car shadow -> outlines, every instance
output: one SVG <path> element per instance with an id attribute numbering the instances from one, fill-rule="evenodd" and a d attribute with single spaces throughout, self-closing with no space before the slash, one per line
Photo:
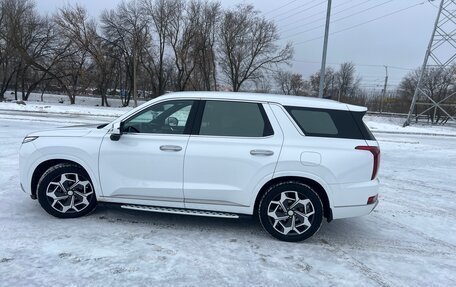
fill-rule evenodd
<path id="1" fill-rule="evenodd" d="M 149 225 L 154 228 L 163 229 L 171 228 L 175 230 L 180 230 L 188 232 L 199 232 L 202 230 L 215 233 L 221 233 L 225 236 L 236 238 L 243 237 L 252 237 L 274 240 L 271 236 L 264 231 L 258 219 L 253 216 L 242 216 L 237 219 L 195 216 L 129 210 L 114 206 L 100 206 L 89 216 L 101 220 L 105 220 L 111 223 L 124 224 L 141 224 Z M 353 218 L 332 221 L 331 223 L 323 222 L 319 232 L 304 242 L 308 243 L 327 244 L 328 240 L 336 242 L 344 242 L 350 238 L 367 235 L 371 237 L 375 235 L 369 226 L 369 222 L 362 218 Z"/>

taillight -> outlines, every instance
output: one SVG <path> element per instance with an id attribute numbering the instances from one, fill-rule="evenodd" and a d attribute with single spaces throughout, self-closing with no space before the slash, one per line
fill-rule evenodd
<path id="1" fill-rule="evenodd" d="M 374 162 L 373 164 L 373 168 L 371 180 L 375 179 L 376 176 L 379 168 L 380 160 L 380 148 L 376 146 L 358 146 L 354 149 L 361 150 L 369 151 L 372 153 Z"/>
<path id="2" fill-rule="evenodd" d="M 369 197 L 367 201 L 367 205 L 376 203 L 378 198 L 378 195 L 373 196 Z"/>

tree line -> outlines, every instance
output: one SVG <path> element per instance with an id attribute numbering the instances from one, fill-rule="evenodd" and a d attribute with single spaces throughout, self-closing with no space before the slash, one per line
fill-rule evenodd
<path id="1" fill-rule="evenodd" d="M 205 91 L 212 90 L 274 92 L 293 95 L 314 96 L 318 94 L 320 75 L 317 71 L 308 78 L 285 69 L 293 58 L 293 47 L 291 43 L 281 45 L 279 32 L 274 22 L 267 19 L 251 5 L 242 4 L 230 9 L 222 8 L 220 2 L 204 0 L 126 0 L 119 3 L 115 8 L 106 10 L 92 18 L 84 7 L 67 5 L 47 17 L 38 13 L 33 0 L 0 0 L 0 101 L 4 101 L 6 90 L 12 90 L 16 99 L 27 100 L 32 92 L 53 92 L 67 95 L 71 104 L 79 94 L 94 94 L 100 96 L 100 105 L 109 106 L 109 95 L 120 93 L 123 105 L 128 106 L 132 100 L 136 106 L 137 97 L 152 98 L 170 91 L 198 90 Z M 402 79 L 398 88 L 374 92 L 361 88 L 362 77 L 356 75 L 356 67 L 352 62 L 346 62 L 335 68 L 330 67 L 326 70 L 324 92 L 325 97 L 349 103 L 363 105 L 374 111 L 407 112 L 419 77 L 419 69 L 412 71 Z M 455 91 L 455 68 L 444 70 L 430 70 L 426 72 L 424 82 L 434 101 L 439 101 Z M 429 115 L 439 121 L 440 111 L 430 111 Z"/>
<path id="2" fill-rule="evenodd" d="M 5 90 L 13 88 L 16 97 L 20 93 L 22 100 L 27 100 L 31 92 L 39 89 L 48 91 L 57 90 L 64 92 L 73 104 L 78 94 L 92 87 L 101 98 L 101 105 L 108 105 L 108 91 L 125 90 L 124 105 L 128 105 L 131 99 L 136 100 L 136 96 L 156 97 L 168 91 L 199 90 L 218 90 L 223 89 L 238 91 L 252 82 L 264 77 L 265 73 L 292 59 L 293 51 L 291 44 L 278 45 L 279 35 L 275 24 L 263 17 L 251 5 L 239 5 L 233 9 L 222 9 L 220 3 L 200 0 L 132 0 L 120 2 L 116 8 L 103 11 L 98 19 L 92 18 L 83 6 L 65 6 L 50 16 L 42 16 L 37 12 L 33 0 L 0 0 L 0 101 L 4 98 Z"/>

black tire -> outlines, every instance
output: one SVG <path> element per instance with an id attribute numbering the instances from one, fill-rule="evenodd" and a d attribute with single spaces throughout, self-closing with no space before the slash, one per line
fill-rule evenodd
<path id="1" fill-rule="evenodd" d="M 74 218 L 86 215 L 95 209 L 97 202 L 94 188 L 91 179 L 85 170 L 81 167 L 77 165 L 69 163 L 61 163 L 49 168 L 41 177 L 37 186 L 37 197 L 40 204 L 45 211 L 51 215 L 60 218 Z M 68 197 L 65 199 L 57 200 L 63 203 L 55 203 L 53 198 L 48 195 Z M 59 179 L 62 180 L 62 174 L 69 179 L 64 182 L 64 187 L 59 187 L 58 184 Z M 64 205 L 75 206 L 75 207 L 65 211 Z M 75 183 L 77 179 L 83 184 L 76 184 L 69 186 L 70 183 Z M 72 187 L 74 186 L 73 190 L 67 192 L 66 188 Z M 84 194 L 87 193 L 84 200 L 81 194 Z M 52 189 L 54 192 L 47 192 Z M 65 183 L 69 184 L 65 187 Z M 54 202 L 55 209 L 53 206 Z"/>
<path id="2" fill-rule="evenodd" d="M 323 218 L 323 208 L 321 200 L 315 191 L 308 185 L 292 181 L 279 183 L 272 186 L 266 191 L 261 200 L 259 206 L 258 214 L 260 222 L 264 229 L 272 236 L 280 240 L 290 242 L 296 242 L 305 240 L 315 234 L 320 228 Z M 311 204 L 307 203 L 305 207 L 302 203 L 291 209 L 288 207 L 293 207 L 292 200 L 285 200 L 284 205 L 276 204 L 278 198 L 281 198 L 282 192 L 287 196 L 297 195 L 299 199 L 303 200 L 308 199 Z M 288 216 L 288 218 L 281 220 L 277 224 L 275 219 L 268 215 L 269 209 L 282 218 Z M 304 217 L 296 215 L 299 211 L 301 215 L 306 212 L 310 213 L 313 209 L 313 214 L 307 217 L 308 223 L 310 223 L 310 228 L 304 221 Z M 291 220 L 294 220 L 297 231 L 293 230 L 287 232 L 286 228 L 290 228 L 292 225 Z M 276 228 L 273 226 L 276 222 Z M 282 210 L 284 206 L 286 210 Z M 290 215 L 289 211 L 293 214 Z"/>

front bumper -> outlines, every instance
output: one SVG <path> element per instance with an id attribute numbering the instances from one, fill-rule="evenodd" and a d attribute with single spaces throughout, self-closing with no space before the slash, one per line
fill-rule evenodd
<path id="1" fill-rule="evenodd" d="M 33 142 L 22 144 L 19 153 L 19 173 L 21 190 L 26 193 L 31 195 L 31 171 L 32 165 L 35 159 L 34 152 L 37 150 Z"/>

